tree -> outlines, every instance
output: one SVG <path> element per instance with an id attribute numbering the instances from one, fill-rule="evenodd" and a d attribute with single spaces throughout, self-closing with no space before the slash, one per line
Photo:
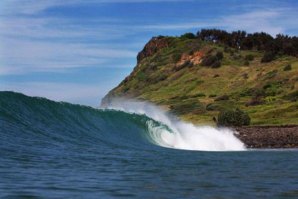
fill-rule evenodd
<path id="1" fill-rule="evenodd" d="M 264 63 L 271 62 L 275 57 L 275 53 L 271 52 L 273 51 L 267 51 L 269 52 L 265 52 L 263 58 L 262 56 L 261 62 Z"/>
<path id="2" fill-rule="evenodd" d="M 181 38 L 186 39 L 194 39 L 197 37 L 192 33 L 186 33 L 182 35 L 181 34 Z"/>
<path id="3" fill-rule="evenodd" d="M 269 34 L 262 32 L 257 32 L 252 34 L 248 34 L 244 31 L 238 30 L 239 31 L 234 31 L 230 33 L 223 30 L 215 29 L 203 29 L 197 32 L 197 38 L 204 41 L 214 42 L 218 42 L 223 44 L 226 46 L 238 49 L 245 50 L 252 50 L 252 49 L 260 51 L 265 51 L 264 60 L 262 61 L 266 62 L 271 61 L 275 55 L 279 54 L 280 55 L 287 55 L 294 56 L 298 57 L 298 37 L 291 37 L 287 35 L 278 34 L 275 39 Z M 185 35 L 185 37 L 194 37 L 194 35 Z"/>
<path id="4" fill-rule="evenodd" d="M 218 116 L 218 120 L 217 124 L 220 126 L 242 126 L 249 125 L 251 120 L 248 114 L 241 110 L 237 108 L 233 110 L 225 110 L 220 112 Z"/>

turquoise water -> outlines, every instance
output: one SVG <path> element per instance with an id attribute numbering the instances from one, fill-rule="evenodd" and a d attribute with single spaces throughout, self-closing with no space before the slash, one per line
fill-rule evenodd
<path id="1" fill-rule="evenodd" d="M 109 110 L 98 110 L 83 106 L 54 102 L 41 98 L 34 98 L 11 92 L 0 92 L 0 198 L 298 198 L 298 154 L 297 150 L 253 151 L 213 152 L 184 150 L 162 147 L 156 144 L 149 133 L 148 122 L 163 128 L 168 128 L 144 115 L 130 114 L 125 112 Z"/>

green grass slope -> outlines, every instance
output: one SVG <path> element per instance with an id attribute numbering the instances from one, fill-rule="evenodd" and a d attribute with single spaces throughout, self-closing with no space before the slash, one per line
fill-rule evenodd
<path id="1" fill-rule="evenodd" d="M 158 40 L 150 46 L 150 42 L 147 44 L 148 48 L 146 52 L 139 58 L 138 63 L 131 74 L 115 88 L 103 99 L 103 103 L 107 103 L 112 97 L 119 97 L 134 98 L 149 101 L 161 106 L 184 120 L 199 124 L 214 124 L 212 118 L 217 116 L 219 112 L 224 109 L 239 108 L 247 112 L 251 118 L 251 125 L 275 125 L 298 124 L 298 58 L 289 56 L 279 56 L 274 60 L 268 63 L 260 63 L 265 52 L 255 51 L 239 50 L 212 42 L 201 41 L 195 38 L 191 39 L 180 37 L 164 37 L 155 39 Z M 216 59 L 218 63 L 214 64 L 212 58 Z M 163 43 L 159 49 L 158 43 Z"/>

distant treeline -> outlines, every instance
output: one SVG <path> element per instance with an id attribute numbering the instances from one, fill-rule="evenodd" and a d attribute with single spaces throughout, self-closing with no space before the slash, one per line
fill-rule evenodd
<path id="1" fill-rule="evenodd" d="M 244 31 L 238 31 L 228 32 L 223 30 L 215 29 L 203 29 L 198 31 L 196 35 L 192 33 L 187 33 L 181 36 L 183 37 L 190 38 L 198 38 L 204 41 L 218 42 L 230 47 L 235 48 L 242 50 L 251 50 L 266 51 L 262 60 L 264 62 L 268 62 L 274 59 L 276 55 L 289 55 L 298 57 L 298 37 L 294 36 L 295 37 L 287 36 L 289 35 L 277 34 L 275 38 L 268 34 L 263 32 L 258 32 L 251 34 L 249 34 Z"/>

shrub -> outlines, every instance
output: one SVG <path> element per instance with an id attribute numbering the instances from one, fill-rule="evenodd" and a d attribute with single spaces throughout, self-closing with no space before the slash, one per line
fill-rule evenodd
<path id="1" fill-rule="evenodd" d="M 289 100 L 293 102 L 297 101 L 298 99 L 298 91 L 294 91 L 294 92 L 287 94 L 289 95 L 284 96 L 284 99 Z"/>
<path id="2" fill-rule="evenodd" d="M 219 126 L 240 126 L 249 125 L 250 123 L 250 118 L 248 114 L 241 110 L 237 108 L 238 109 L 232 110 L 225 110 L 220 112 L 218 116 L 218 122 L 217 120 Z"/>
<path id="3" fill-rule="evenodd" d="M 218 60 L 217 60 L 210 66 L 213 68 L 219 68 L 221 66 L 221 62 Z"/>
<path id="4" fill-rule="evenodd" d="M 193 98 L 205 97 L 206 95 L 203 93 L 198 93 L 196 94 L 189 96 Z"/>
<path id="5" fill-rule="evenodd" d="M 148 68 L 145 68 L 146 71 L 150 70 L 148 71 L 152 70 L 156 70 L 158 67 L 156 63 L 154 62 L 150 62 L 147 67 Z"/>
<path id="6" fill-rule="evenodd" d="M 144 72 L 140 71 L 139 71 L 136 76 L 138 80 L 143 81 L 147 80 L 146 79 L 146 76 Z"/>
<path id="7" fill-rule="evenodd" d="M 164 73 L 156 73 L 155 75 L 147 79 L 147 81 L 149 84 L 153 84 L 163 81 L 167 79 L 168 75 Z"/>
<path id="8" fill-rule="evenodd" d="M 172 55 L 172 58 L 175 63 L 179 61 L 181 58 L 181 54 L 180 53 L 176 53 Z"/>
<path id="9" fill-rule="evenodd" d="M 212 104 L 209 104 L 206 106 L 206 110 L 209 111 L 216 111 L 220 110 L 221 107 L 219 105 L 211 103 Z"/>
<path id="10" fill-rule="evenodd" d="M 280 93 L 280 89 L 282 82 L 270 82 L 272 83 L 268 83 L 263 86 L 263 89 L 265 93 L 265 96 L 274 96 Z"/>
<path id="11" fill-rule="evenodd" d="M 248 77 L 249 77 L 247 73 L 243 73 L 245 74 L 242 74 L 242 76 L 244 79 L 248 79 Z"/>
<path id="12" fill-rule="evenodd" d="M 180 78 L 185 74 L 181 72 L 175 72 L 177 73 L 173 73 L 175 74 L 170 77 L 170 81 L 176 80 Z M 175 68 L 178 66 L 175 66 L 174 70 L 177 71 L 179 70 Z"/>
<path id="13" fill-rule="evenodd" d="M 186 33 L 180 36 L 182 37 L 180 38 L 185 39 L 194 39 L 197 37 L 192 33 Z"/>
<path id="14" fill-rule="evenodd" d="M 219 51 L 218 51 L 215 56 L 218 57 L 216 58 L 220 60 L 223 59 L 223 55 L 224 57 L 223 52 Z"/>
<path id="15" fill-rule="evenodd" d="M 252 99 L 245 104 L 245 106 L 254 106 L 259 105 L 264 103 L 263 99 L 260 97 L 253 97 Z"/>
<path id="16" fill-rule="evenodd" d="M 178 71 L 184 68 L 185 66 L 182 64 L 177 64 L 173 67 L 173 71 L 177 72 Z"/>
<path id="17" fill-rule="evenodd" d="M 201 64 L 204 66 L 210 66 L 215 62 L 217 61 L 217 57 L 213 55 L 209 55 L 209 56 L 204 57 Z"/>
<path id="18" fill-rule="evenodd" d="M 184 62 L 181 66 L 182 68 L 187 67 L 192 67 L 193 65 L 194 64 L 190 61 L 188 60 Z"/>
<path id="19" fill-rule="evenodd" d="M 242 58 L 241 54 L 235 54 L 231 57 L 235 60 L 238 60 Z"/>
<path id="20" fill-rule="evenodd" d="M 270 79 L 276 76 L 278 72 L 277 70 L 272 70 L 274 71 L 271 71 L 265 74 L 265 78 L 268 79 Z"/>
<path id="21" fill-rule="evenodd" d="M 221 66 L 221 62 L 219 61 L 222 60 L 218 58 L 218 56 L 220 57 L 221 55 L 209 55 L 205 57 L 204 57 L 201 63 L 202 66 L 209 66 L 213 68 L 219 68 Z"/>
<path id="22" fill-rule="evenodd" d="M 245 60 L 248 61 L 253 61 L 254 59 L 254 55 L 250 54 L 249 54 L 245 56 Z"/>
<path id="23" fill-rule="evenodd" d="M 218 95 L 214 94 L 210 94 L 209 97 L 210 98 L 216 97 Z"/>
<path id="24" fill-rule="evenodd" d="M 155 78 L 156 82 L 163 81 L 166 79 L 167 79 L 168 75 L 164 74 L 160 73 L 162 74 L 160 74 L 156 77 Z"/>
<path id="25" fill-rule="evenodd" d="M 176 104 L 171 105 L 170 108 L 172 113 L 179 115 L 191 113 L 197 112 L 196 113 L 200 112 L 204 112 L 205 111 L 205 107 L 199 102 L 196 100 L 186 100 L 188 101 L 183 101 Z"/>
<path id="26" fill-rule="evenodd" d="M 271 62 L 273 59 L 274 61 L 275 55 L 273 52 L 269 51 L 267 52 L 265 52 L 263 58 L 262 56 L 261 62 L 264 63 Z"/>
<path id="27" fill-rule="evenodd" d="M 264 97 L 265 95 L 265 91 L 263 89 L 259 88 L 255 88 L 254 90 L 253 88 L 252 96 L 256 98 Z"/>
<path id="28" fill-rule="evenodd" d="M 128 87 L 124 87 L 123 90 L 124 93 L 128 92 L 130 88 Z"/>
<path id="29" fill-rule="evenodd" d="M 218 101 L 229 100 L 229 96 L 227 95 L 223 95 L 218 97 L 213 101 Z"/>
<path id="30" fill-rule="evenodd" d="M 290 71 L 292 69 L 291 64 L 289 64 L 285 66 L 283 70 L 284 71 Z"/>
<path id="31" fill-rule="evenodd" d="M 252 96 L 254 92 L 254 88 L 246 88 L 242 90 L 239 94 L 240 97 Z"/>
<path id="32" fill-rule="evenodd" d="M 194 54 L 194 50 L 190 50 L 187 54 L 191 56 L 192 55 Z"/>
<path id="33" fill-rule="evenodd" d="M 174 71 L 176 72 L 184 68 L 189 67 L 193 67 L 193 63 L 190 61 L 188 60 L 186 61 L 181 64 L 176 64 L 173 68 Z"/>
<path id="34" fill-rule="evenodd" d="M 249 66 L 250 62 L 249 64 L 249 61 L 245 60 L 244 63 L 245 66 Z"/>

